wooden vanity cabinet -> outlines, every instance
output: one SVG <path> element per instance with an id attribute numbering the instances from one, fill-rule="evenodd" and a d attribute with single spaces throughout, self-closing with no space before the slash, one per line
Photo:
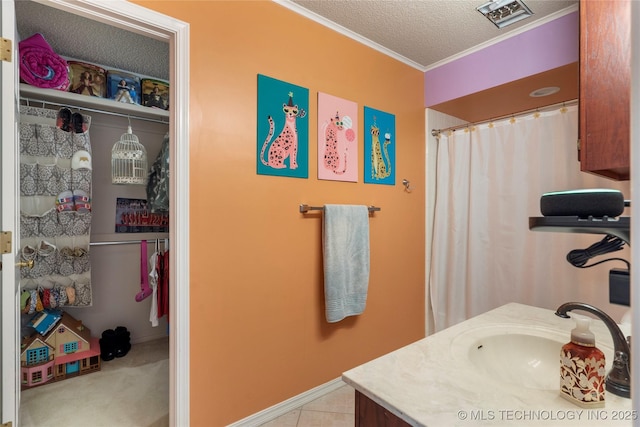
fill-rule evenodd
<path id="1" fill-rule="evenodd" d="M 355 393 L 355 427 L 370 427 L 374 426 L 379 427 L 410 427 L 412 426 L 363 394 L 356 390 Z"/>
<path id="2" fill-rule="evenodd" d="M 581 0 L 579 5 L 580 15 L 580 69 L 579 128 L 579 158 L 582 171 L 588 172 L 618 180 L 628 180 L 630 176 L 630 117 L 631 13 L 631 0 L 604 1 L 600 0 Z"/>

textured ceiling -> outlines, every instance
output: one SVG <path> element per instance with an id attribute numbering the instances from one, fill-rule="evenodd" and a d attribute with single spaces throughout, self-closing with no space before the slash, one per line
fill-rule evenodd
<path id="1" fill-rule="evenodd" d="M 24 39 L 36 33 L 41 33 L 54 50 L 59 55 L 110 68 L 119 69 L 141 75 L 169 81 L 169 44 L 76 15 L 26 0 L 15 1 L 18 34 L 20 39 Z"/>
<path id="2" fill-rule="evenodd" d="M 535 15 L 502 29 L 496 27 L 475 9 L 487 0 L 292 0 L 295 4 L 351 31 L 417 64 L 418 68 L 427 69 L 439 62 L 497 38 L 502 38 L 507 33 L 564 10 L 577 5 L 578 0 L 523 0 Z M 281 0 L 280 3 L 286 6 L 291 0 Z"/>
<path id="3" fill-rule="evenodd" d="M 280 4 L 382 51 L 422 71 L 426 71 L 548 21 L 578 10 L 578 0 L 523 0 L 532 11 L 534 15 L 500 30 L 475 9 L 488 0 L 273 0 Z M 538 74 L 429 107 L 435 110 L 473 123 L 577 99 L 578 95 L 578 63 Z M 533 90 L 550 86 L 560 87 L 560 91 L 552 96 L 533 98 L 528 95 Z"/>
<path id="4" fill-rule="evenodd" d="M 485 0 L 276 0 L 277 2 L 343 27 L 362 38 L 366 39 L 403 58 L 418 68 L 427 69 L 433 65 L 497 38 L 505 37 L 507 33 L 577 5 L 578 0 L 524 0 L 533 12 L 533 16 L 503 29 L 498 29 L 475 9 Z M 15 1 L 18 30 L 20 38 L 25 38 L 37 32 L 41 32 L 57 53 L 89 62 L 167 80 L 169 76 L 169 44 L 30 1 Z"/>

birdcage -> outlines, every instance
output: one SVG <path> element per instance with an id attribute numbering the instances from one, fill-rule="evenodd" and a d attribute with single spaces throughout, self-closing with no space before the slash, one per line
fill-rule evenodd
<path id="1" fill-rule="evenodd" d="M 121 184 L 146 185 L 148 173 L 148 166 L 146 149 L 139 141 L 138 137 L 132 133 L 132 127 L 129 125 L 126 133 L 121 136 L 120 140 L 115 143 L 112 149 L 112 184 Z"/>

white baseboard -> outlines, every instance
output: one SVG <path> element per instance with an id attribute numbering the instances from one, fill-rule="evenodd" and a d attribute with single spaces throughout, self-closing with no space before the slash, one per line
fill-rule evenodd
<path id="1" fill-rule="evenodd" d="M 247 417 L 243 419 L 228 425 L 227 427 L 257 427 L 304 405 L 328 393 L 336 390 L 346 384 L 339 377 L 333 380 L 302 393 L 289 399 Z"/>

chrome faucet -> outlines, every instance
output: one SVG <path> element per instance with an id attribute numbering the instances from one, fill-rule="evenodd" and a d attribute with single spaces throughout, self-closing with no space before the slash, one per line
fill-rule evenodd
<path id="1" fill-rule="evenodd" d="M 630 366 L 630 348 L 627 340 L 619 327 L 613 319 L 601 310 L 589 304 L 578 302 L 568 302 L 558 307 L 555 314 L 560 317 L 569 318 L 567 312 L 574 310 L 583 310 L 593 314 L 602 320 L 609 330 L 612 336 L 614 344 L 614 356 L 613 365 L 605 380 L 606 390 L 621 397 L 630 398 L 631 383 Z"/>

